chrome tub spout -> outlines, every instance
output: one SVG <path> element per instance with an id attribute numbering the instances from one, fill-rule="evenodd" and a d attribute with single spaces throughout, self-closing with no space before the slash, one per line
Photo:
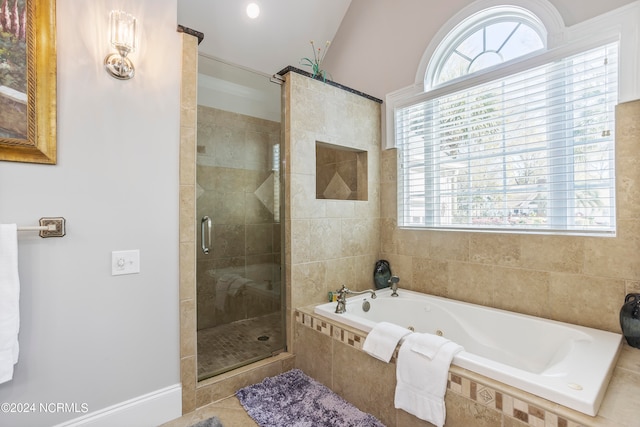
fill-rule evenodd
<path id="1" fill-rule="evenodd" d="M 391 297 L 395 297 L 399 296 L 397 292 L 398 290 L 398 283 L 400 280 L 398 276 L 393 276 L 387 281 L 390 285 L 392 292 Z"/>
<path id="2" fill-rule="evenodd" d="M 372 300 L 376 298 L 375 290 L 356 291 L 352 291 L 348 289 L 345 285 L 342 285 L 341 289 L 337 290 L 337 304 L 336 309 L 334 313 L 341 314 L 346 312 L 346 296 L 350 294 L 353 295 L 357 295 L 366 293 L 370 293 Z"/>

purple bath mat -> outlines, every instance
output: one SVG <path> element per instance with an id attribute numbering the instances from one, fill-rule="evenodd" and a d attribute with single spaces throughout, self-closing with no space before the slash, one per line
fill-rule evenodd
<path id="1" fill-rule="evenodd" d="M 277 376 L 267 378 L 261 382 L 238 390 L 236 395 L 247 412 L 261 427 L 386 427 L 379 420 L 372 415 L 361 411 L 346 401 L 322 384 L 305 375 L 302 371 L 295 369 Z"/>

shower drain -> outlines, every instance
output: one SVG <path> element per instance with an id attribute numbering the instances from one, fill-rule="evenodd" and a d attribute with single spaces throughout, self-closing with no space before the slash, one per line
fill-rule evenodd
<path id="1" fill-rule="evenodd" d="M 269 336 L 264 335 L 257 337 L 257 340 L 261 341 L 265 341 L 269 340 Z"/>

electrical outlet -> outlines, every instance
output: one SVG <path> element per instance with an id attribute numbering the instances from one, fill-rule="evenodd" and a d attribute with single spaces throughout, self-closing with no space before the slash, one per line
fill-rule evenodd
<path id="1" fill-rule="evenodd" d="M 111 265 L 112 269 L 112 275 L 136 274 L 140 272 L 140 250 L 127 250 L 125 251 L 112 251 L 112 261 Z"/>

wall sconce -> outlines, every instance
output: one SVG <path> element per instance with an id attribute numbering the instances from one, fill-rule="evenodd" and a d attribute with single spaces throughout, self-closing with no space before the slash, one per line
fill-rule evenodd
<path id="1" fill-rule="evenodd" d="M 114 10 L 110 12 L 109 34 L 110 44 L 119 52 L 110 54 L 104 60 L 105 67 L 108 73 L 116 79 L 125 80 L 132 78 L 135 73 L 135 69 L 131 61 L 127 56 L 130 52 L 134 52 L 136 48 L 136 18 L 133 16 L 121 10 Z"/>

